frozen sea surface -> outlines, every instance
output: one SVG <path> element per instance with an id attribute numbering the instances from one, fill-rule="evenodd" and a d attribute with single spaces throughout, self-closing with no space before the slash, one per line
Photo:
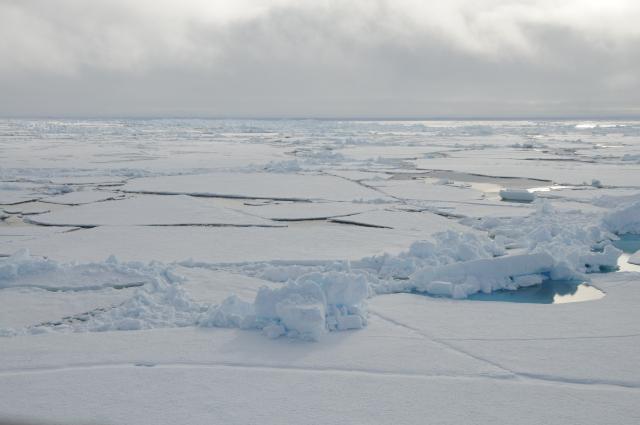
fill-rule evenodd
<path id="1" fill-rule="evenodd" d="M 518 121 L 136 120 L 0 120 L 0 394 L 0 420 L 42 423 L 246 423 L 405 424 L 432 423 L 595 424 L 639 423 L 640 419 L 640 185 L 640 122 Z"/>

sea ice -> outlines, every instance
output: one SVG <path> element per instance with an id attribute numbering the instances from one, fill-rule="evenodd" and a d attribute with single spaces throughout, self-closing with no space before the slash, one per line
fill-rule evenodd
<path id="1" fill-rule="evenodd" d="M 51 226 L 76 226 L 80 227 L 145 225 L 152 226 L 187 225 L 250 226 L 284 226 L 279 223 L 243 213 L 217 204 L 214 200 L 200 199 L 184 195 L 172 196 L 142 196 L 120 200 L 106 201 L 57 210 L 30 218 L 29 222 Z"/>
<path id="2" fill-rule="evenodd" d="M 530 202 L 534 201 L 536 197 L 536 193 L 523 189 L 504 189 L 500 190 L 499 194 L 502 200 L 509 201 L 513 201 Z"/>
<path id="3" fill-rule="evenodd" d="M 630 204 L 619 207 L 604 217 L 604 225 L 611 231 L 618 234 L 625 234 L 627 233 L 640 234 L 640 201 L 637 201 Z"/>
<path id="4" fill-rule="evenodd" d="M 220 173 L 172 176 L 136 179 L 130 181 L 121 189 L 126 192 L 141 193 L 170 194 L 183 194 L 199 196 L 243 198 L 285 200 L 297 201 L 314 200 L 348 201 L 361 200 L 367 201 L 384 197 L 380 193 L 368 188 L 334 176 L 313 174 L 265 173 L 257 173 Z"/>
<path id="5" fill-rule="evenodd" d="M 54 204 L 69 205 L 79 205 L 124 198 L 124 194 L 102 190 L 76 190 L 76 191 L 54 196 L 42 198 L 40 201 Z"/>
<path id="6" fill-rule="evenodd" d="M 50 224 L 102 225 L 93 229 L 38 226 L 23 222 L 40 216 L 20 217 L 30 204 L 9 207 L 16 213 L 0 225 L 0 275 L 0 390 L 0 411 L 9 417 L 70 422 L 70 406 L 76 421 L 177 423 L 187 417 L 204 424 L 219 419 L 230 423 L 371 423 L 462 422 L 494 423 L 497 416 L 525 423 L 627 423 L 637 415 L 639 321 L 635 319 L 640 296 L 637 272 L 599 273 L 614 270 L 620 252 L 610 244 L 617 234 L 638 233 L 638 123 L 594 123 L 584 128 L 571 121 L 439 122 L 292 120 L 12 120 L 0 122 L 0 149 L 2 153 L 0 201 L 10 192 L 19 203 L 35 197 L 89 205 L 51 207 Z M 559 305 L 463 301 L 473 291 L 511 290 L 571 276 L 607 292 L 599 301 Z M 314 220 L 276 228 L 183 226 L 177 224 L 219 223 L 222 210 L 227 218 L 270 223 L 269 219 Z M 498 187 L 526 189 L 552 185 L 551 180 L 573 186 L 538 193 L 531 203 L 500 202 Z M 121 190 L 179 194 L 99 202 Z M 251 200 L 195 199 L 184 194 L 265 199 Z M 456 394 L 469 401 L 443 410 Z M 246 409 L 248 399 L 262 400 L 260 409 Z M 286 337 L 319 340 L 314 344 L 292 342 Z M 329 221 L 337 215 L 351 222 L 350 226 Z M 131 388 L 154 388 L 153 395 Z M 528 408 L 533 399 L 545 408 Z"/>

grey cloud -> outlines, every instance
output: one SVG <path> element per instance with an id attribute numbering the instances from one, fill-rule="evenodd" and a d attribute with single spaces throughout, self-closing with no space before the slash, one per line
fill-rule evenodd
<path id="1" fill-rule="evenodd" d="M 636 73 L 640 66 L 640 7 L 630 1 L 479 1 L 455 0 L 450 2 L 401 0 L 339 1 L 160 1 L 0 0 L 0 115 L 95 116 L 255 116 L 378 117 L 640 115 L 640 82 Z"/>

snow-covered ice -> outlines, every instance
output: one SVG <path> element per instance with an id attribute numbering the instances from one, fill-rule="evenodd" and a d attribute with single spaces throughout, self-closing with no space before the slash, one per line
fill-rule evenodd
<path id="1" fill-rule="evenodd" d="M 274 173 L 228 173 L 222 173 L 144 178 L 129 181 L 122 189 L 124 192 L 166 194 L 184 194 L 198 196 L 265 199 L 301 201 L 310 200 L 322 200 L 345 201 L 362 200 L 366 201 L 385 197 L 379 193 L 364 186 L 329 175 Z"/>
<path id="2" fill-rule="evenodd" d="M 0 311 L 0 420 L 117 423 L 446 423 L 523 423 L 635 424 L 640 416 L 640 375 L 638 370 L 640 279 L 640 253 L 621 246 L 619 239 L 640 235 L 640 122 L 607 124 L 560 121 L 459 122 L 288 120 L 5 120 L 0 127 Z M 586 302 L 558 304 L 479 302 L 472 299 L 561 280 L 583 282 L 599 294 Z"/>
<path id="3" fill-rule="evenodd" d="M 28 219 L 31 223 L 50 226 L 71 226 L 82 227 L 143 225 L 154 226 L 182 225 L 239 226 L 284 226 L 276 222 L 247 214 L 221 205 L 212 200 L 201 199 L 183 195 L 174 196 L 143 196 L 119 200 L 96 202 L 72 208 L 66 208 L 32 217 Z"/>
<path id="4" fill-rule="evenodd" d="M 524 189 L 504 189 L 500 190 L 499 194 L 502 199 L 506 201 L 511 201 L 532 202 L 535 198 L 536 197 L 535 193 Z"/>
<path id="5" fill-rule="evenodd" d="M 74 191 L 41 199 L 39 201 L 53 204 L 72 205 L 79 205 L 92 203 L 102 201 L 124 198 L 123 194 L 112 192 L 105 190 L 76 190 Z"/>

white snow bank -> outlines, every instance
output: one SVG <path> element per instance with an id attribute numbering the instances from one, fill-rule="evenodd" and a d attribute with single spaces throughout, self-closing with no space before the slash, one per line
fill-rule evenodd
<path id="1" fill-rule="evenodd" d="M 499 194 L 502 200 L 509 201 L 530 202 L 534 201 L 536 197 L 535 193 L 529 191 L 525 189 L 507 189 L 509 188 L 500 190 Z"/>
<path id="2" fill-rule="evenodd" d="M 335 272 L 311 273 L 289 282 L 280 288 L 272 289 L 265 286 L 260 289 L 253 304 L 242 301 L 233 295 L 219 305 L 210 309 L 198 323 L 207 326 L 218 326 L 262 329 L 267 337 L 274 338 L 282 335 L 309 340 L 316 340 L 327 331 L 357 329 L 364 327 L 366 323 L 366 310 L 365 301 L 369 294 L 369 284 L 363 275 Z"/>
<path id="3" fill-rule="evenodd" d="M 406 279 L 418 271 L 429 268 L 482 258 L 491 258 L 505 253 L 503 248 L 485 235 L 450 231 L 445 231 L 434 235 L 432 240 L 417 241 L 412 244 L 407 252 L 403 252 L 396 256 L 385 254 L 381 256 L 368 257 L 352 264 L 354 268 L 372 270 L 380 278 L 384 280 Z"/>
<path id="4" fill-rule="evenodd" d="M 412 292 L 417 291 L 436 295 L 463 298 L 477 292 L 487 293 L 498 290 L 514 290 L 520 287 L 538 284 L 548 279 L 587 279 L 585 274 L 615 269 L 621 251 L 611 245 L 610 239 L 615 237 L 598 225 L 600 215 L 557 211 L 544 201 L 536 203 L 537 211 L 530 216 L 505 219 L 492 218 L 462 220 L 489 233 L 447 231 L 433 235 L 430 240 L 418 241 L 412 244 L 409 250 L 396 255 L 385 254 L 351 262 L 350 268 L 341 263 L 334 263 L 326 266 L 276 265 L 265 265 L 262 270 L 252 269 L 246 271 L 262 278 L 276 282 L 294 279 L 312 271 L 316 273 L 354 273 L 362 275 L 375 293 Z"/>
<path id="5" fill-rule="evenodd" d="M 600 225 L 600 215 L 593 213 L 584 213 L 580 211 L 557 211 L 546 201 L 538 200 L 536 212 L 526 217 L 517 217 L 506 219 L 488 218 L 473 222 L 466 221 L 476 228 L 486 230 L 494 240 L 509 249 L 518 249 L 527 253 L 547 253 L 554 258 L 555 264 L 552 273 L 554 279 L 573 278 L 580 277 L 584 273 L 596 272 L 605 269 L 613 269 L 617 267 L 616 260 L 621 252 L 609 244 L 615 237 Z"/>
<path id="6" fill-rule="evenodd" d="M 151 269 L 139 263 L 121 263 L 112 257 L 103 263 L 89 263 L 85 264 L 63 263 L 39 257 L 32 257 L 27 249 L 23 249 L 6 258 L 0 258 L 0 288 L 17 287 L 34 287 L 54 291 L 69 291 L 92 290 L 111 287 L 118 289 L 126 287 L 140 286 L 146 283 Z"/>
<path id="7" fill-rule="evenodd" d="M 503 289 L 511 290 L 540 283 L 548 279 L 586 279 L 585 274 L 615 269 L 621 251 L 610 244 L 611 234 L 597 225 L 599 215 L 555 211 L 546 201 L 537 202 L 537 211 L 530 216 L 505 219 L 493 218 L 462 220 L 468 224 L 488 232 L 488 236 L 469 233 L 445 232 L 434 236 L 433 240 L 415 242 L 408 251 L 397 256 L 387 255 L 367 258 L 353 264 L 354 269 L 373 272 L 372 285 L 377 293 L 424 291 L 429 294 L 462 298 L 480 291 L 487 293 Z"/>
<path id="8" fill-rule="evenodd" d="M 605 216 L 603 222 L 607 229 L 617 234 L 624 234 L 629 233 L 640 234 L 640 201 L 637 201 L 618 208 Z"/>
<path id="9" fill-rule="evenodd" d="M 550 273 L 554 266 L 554 259 L 547 253 L 537 253 L 475 260 L 421 270 L 413 275 L 410 280 L 411 287 L 416 291 L 459 298 L 465 298 L 471 294 L 479 292 L 489 293 L 496 290 L 507 289 L 513 290 L 522 287 L 540 283 L 546 278 L 542 275 Z"/>
<path id="10" fill-rule="evenodd" d="M 13 287 L 33 287 L 55 291 L 89 291 L 107 288 L 116 289 L 138 287 L 133 297 L 118 305 L 86 313 L 79 317 L 53 321 L 47 324 L 17 331 L 0 329 L 0 335 L 14 335 L 18 333 L 39 333 L 51 330 L 64 331 L 90 331 L 135 330 L 165 327 L 202 326 L 233 327 L 263 330 L 266 335 L 273 338 L 284 335 L 294 338 L 316 340 L 327 331 L 354 329 L 362 328 L 366 323 L 366 299 L 369 295 L 369 284 L 363 275 L 339 272 L 319 273 L 308 273 L 288 282 L 279 288 L 271 289 L 265 286 L 260 288 L 254 302 L 247 302 L 233 294 L 217 305 L 194 301 L 181 285 L 186 279 L 172 271 L 174 267 L 160 263 L 122 263 L 112 257 L 105 262 L 84 264 L 66 263 L 31 256 L 25 249 L 9 257 L 0 259 L 0 288 Z"/>

